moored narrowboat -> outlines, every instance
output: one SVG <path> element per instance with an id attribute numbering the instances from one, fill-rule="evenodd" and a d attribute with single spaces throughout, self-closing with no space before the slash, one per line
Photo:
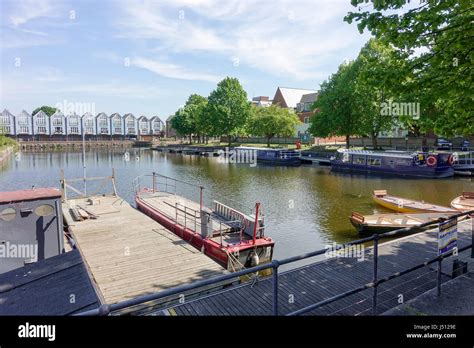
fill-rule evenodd
<path id="1" fill-rule="evenodd" d="M 241 146 L 235 148 L 236 151 L 241 152 L 247 152 L 251 151 L 256 154 L 257 162 L 272 164 L 283 165 L 297 166 L 301 164 L 301 150 L 293 150 L 282 148 L 265 148 L 253 147 Z"/>
<path id="2" fill-rule="evenodd" d="M 337 171 L 360 172 L 372 174 L 392 175 L 404 177 L 435 178 L 441 178 L 452 177 L 454 174 L 453 163 L 454 159 L 452 155 L 448 153 L 437 153 L 415 152 L 389 151 L 385 152 L 381 151 L 339 149 L 335 157 L 331 158 L 331 164 L 332 170 Z"/>

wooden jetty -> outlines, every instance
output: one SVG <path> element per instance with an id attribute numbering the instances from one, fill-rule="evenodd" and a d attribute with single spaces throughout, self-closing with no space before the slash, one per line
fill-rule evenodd
<path id="1" fill-rule="evenodd" d="M 91 276 L 102 298 L 103 303 L 111 304 L 128 299 L 227 273 L 225 269 L 144 214 L 140 212 L 115 194 L 98 196 L 70 198 L 65 195 L 65 201 L 62 206 L 65 222 L 88 267 Z M 63 188 L 71 188 L 69 181 L 63 178 L 62 183 Z M 221 283 L 216 287 L 222 287 Z"/>
<path id="2" fill-rule="evenodd" d="M 295 269 L 280 273 L 278 283 L 279 295 L 278 299 L 279 315 L 285 315 L 371 282 L 373 275 L 373 247 L 368 247 L 363 251 L 364 259 L 333 257 Z M 152 312 L 152 315 L 175 315 L 179 316 L 196 315 L 272 315 L 272 278 L 266 278 L 254 282 L 231 287 L 185 303 Z M 380 279 L 430 260 L 437 256 L 437 228 L 380 244 L 378 250 L 378 275 Z M 378 285 L 377 309 L 375 313 L 380 314 L 399 305 L 401 300 L 405 302 L 437 286 L 437 264 L 431 264 Z M 370 288 L 325 305 L 307 313 L 311 315 L 372 315 L 372 289 Z M 463 248 L 471 243 L 471 233 L 473 221 L 469 219 L 458 224 L 458 248 Z M 442 266 L 441 281 L 445 282 L 452 279 L 452 266 L 454 257 L 444 259 Z"/>

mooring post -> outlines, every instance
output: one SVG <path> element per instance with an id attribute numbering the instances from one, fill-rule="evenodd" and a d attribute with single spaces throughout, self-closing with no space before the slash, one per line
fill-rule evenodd
<path id="1" fill-rule="evenodd" d="M 200 210 L 202 210 L 203 206 L 203 186 L 200 186 Z"/>
<path id="2" fill-rule="evenodd" d="M 273 297 L 273 315 L 276 316 L 278 315 L 278 272 L 279 264 L 278 260 L 273 260 L 272 263 L 272 273 Z"/>
<path id="3" fill-rule="evenodd" d="M 472 214 L 470 215 L 471 219 L 471 258 L 474 258 L 474 214 Z"/>
<path id="4" fill-rule="evenodd" d="M 438 266 L 437 283 L 437 296 L 439 297 L 441 294 L 441 289 L 442 271 L 442 261 L 443 257 L 441 256 L 438 261 Z"/>
<path id="5" fill-rule="evenodd" d="M 155 172 L 152 172 L 152 182 L 153 188 L 152 192 L 155 193 L 155 189 L 156 181 L 155 183 L 156 179 L 155 176 Z"/>
<path id="6" fill-rule="evenodd" d="M 373 288 L 372 307 L 372 315 L 376 315 L 377 304 L 377 300 L 378 278 L 378 245 L 379 237 L 378 235 L 374 235 L 374 241 L 373 252 L 374 256 L 373 265 L 373 284 L 374 284 Z"/>

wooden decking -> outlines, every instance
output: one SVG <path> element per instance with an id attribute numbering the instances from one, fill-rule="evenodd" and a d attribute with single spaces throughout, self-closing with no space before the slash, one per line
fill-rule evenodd
<path id="1" fill-rule="evenodd" d="M 372 281 L 373 273 L 373 248 L 365 248 L 363 261 L 356 258 L 330 258 L 279 274 L 279 295 L 278 300 L 279 314 L 284 315 L 361 286 Z M 249 283 L 232 287 L 161 311 L 155 311 L 153 315 L 272 315 L 272 278 L 265 278 L 253 284 Z M 416 234 L 384 243 L 379 246 L 378 271 L 379 279 L 437 257 L 437 228 L 429 231 Z M 378 285 L 377 315 L 399 305 L 401 300 L 405 303 L 409 300 L 435 287 L 437 280 L 437 264 L 433 264 Z M 372 299 L 373 289 L 367 289 L 314 310 L 307 314 L 326 315 L 370 315 L 372 311 Z M 472 219 L 458 223 L 458 249 L 471 244 Z M 443 261 L 442 272 L 442 281 L 445 282 L 451 279 L 453 256 Z"/>
<path id="2" fill-rule="evenodd" d="M 111 304 L 127 299 L 219 275 L 226 273 L 223 268 L 144 214 L 135 209 L 122 199 L 110 196 L 94 198 L 94 204 L 90 206 L 85 199 L 72 199 L 63 204 L 63 213 L 65 221 L 69 226 L 73 235 L 105 303 Z M 79 205 L 98 217 L 96 219 L 89 219 L 77 222 L 73 220 L 69 208 Z"/>

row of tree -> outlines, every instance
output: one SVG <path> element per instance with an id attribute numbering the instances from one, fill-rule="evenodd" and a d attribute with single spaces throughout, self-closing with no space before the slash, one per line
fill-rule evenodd
<path id="1" fill-rule="evenodd" d="M 442 136 L 467 135 L 474 134 L 473 98 L 474 94 L 473 71 L 474 56 L 472 43 L 473 37 L 472 25 L 474 9 L 471 1 L 422 1 L 418 7 L 399 15 L 393 15 L 383 11 L 400 9 L 409 1 L 403 0 L 372 1 L 373 10 L 366 11 L 367 6 L 359 6 L 367 0 L 351 0 L 352 4 L 359 8 L 358 12 L 351 12 L 344 19 L 349 22 L 357 21 L 359 30 L 367 29 L 375 36 L 362 49 L 354 61 L 341 64 L 337 72 L 321 85 L 320 93 L 314 107 L 316 112 L 309 131 L 316 136 L 345 136 L 347 144 L 350 136 L 371 136 L 373 141 L 373 146 L 377 148 L 377 136 L 383 131 L 391 130 L 395 125 L 401 125 L 415 135 L 422 135 L 431 130 Z M 386 106 L 400 104 L 420 107 L 415 111 L 411 108 L 397 109 L 395 113 L 385 111 Z"/>
<path id="2" fill-rule="evenodd" d="M 226 136 L 230 146 L 232 137 L 250 135 L 266 137 L 268 147 L 272 138 L 277 135 L 286 137 L 294 135 L 295 127 L 300 122 L 295 113 L 291 110 L 274 105 L 265 108 L 252 106 L 248 99 L 245 91 L 237 78 L 227 77 L 218 83 L 216 89 L 212 91 L 208 98 L 195 94 L 190 95 L 184 106 L 179 109 L 171 120 L 171 125 L 176 131 L 178 135 L 189 137 L 190 143 L 196 136 L 199 142 L 207 141 L 209 136 Z"/>

